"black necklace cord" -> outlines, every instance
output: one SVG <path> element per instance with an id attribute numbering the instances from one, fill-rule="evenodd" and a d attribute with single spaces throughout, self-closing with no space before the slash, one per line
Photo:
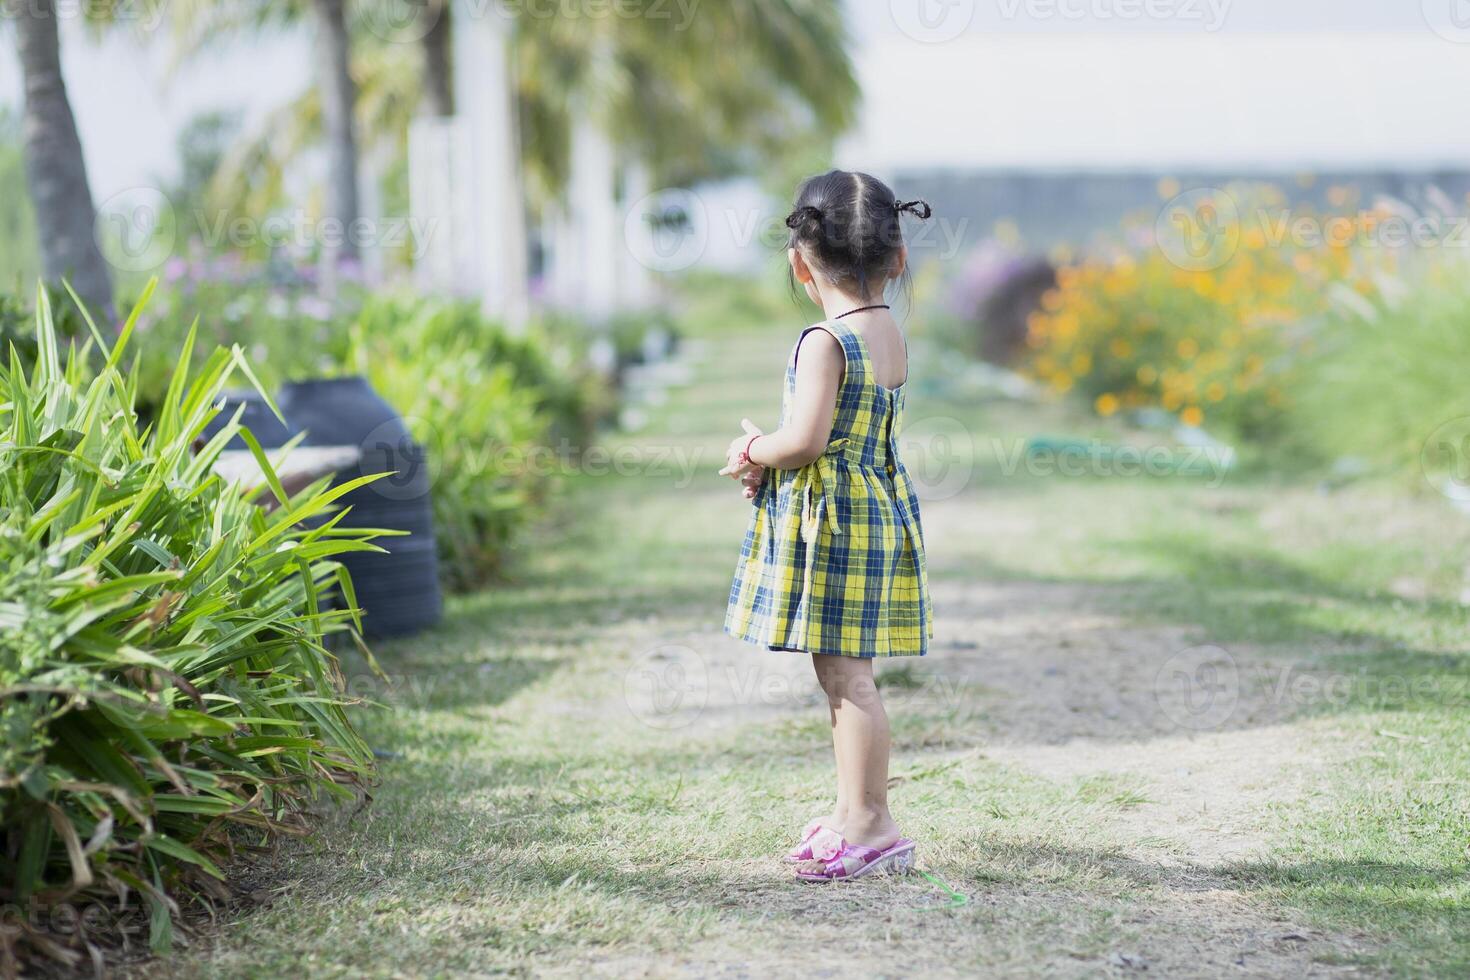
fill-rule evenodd
<path id="1" fill-rule="evenodd" d="M 833 318 L 836 321 L 848 316 L 867 311 L 882 309 L 891 309 L 891 306 L 887 304 L 876 304 L 862 307 L 848 311 Z"/>

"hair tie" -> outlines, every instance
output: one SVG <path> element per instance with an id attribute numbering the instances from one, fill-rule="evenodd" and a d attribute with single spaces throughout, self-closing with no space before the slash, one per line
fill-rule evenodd
<path id="1" fill-rule="evenodd" d="M 809 221 L 823 222 L 824 218 L 823 211 L 813 206 L 801 206 L 792 211 L 786 220 L 787 227 L 793 230 L 798 230 Z"/>
<path id="2" fill-rule="evenodd" d="M 932 214 L 932 210 L 928 203 L 922 200 L 904 202 L 894 201 L 894 208 L 897 213 L 910 213 L 923 220 L 929 219 Z"/>

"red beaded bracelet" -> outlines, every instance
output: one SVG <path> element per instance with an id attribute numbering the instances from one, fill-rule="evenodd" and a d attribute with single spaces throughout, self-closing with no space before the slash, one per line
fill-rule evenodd
<path id="1" fill-rule="evenodd" d="M 756 434 L 748 441 L 744 451 L 742 452 L 741 457 L 742 462 L 753 462 L 750 457 L 750 450 L 755 440 L 759 438 L 761 434 Z"/>

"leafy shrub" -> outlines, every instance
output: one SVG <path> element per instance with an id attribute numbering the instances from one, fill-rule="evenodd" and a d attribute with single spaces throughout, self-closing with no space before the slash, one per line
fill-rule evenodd
<path id="1" fill-rule="evenodd" d="M 239 344 L 265 387 L 273 390 L 286 381 L 341 375 L 349 352 L 352 316 L 363 300 L 358 289 L 346 285 L 335 304 L 317 296 L 313 281 L 292 268 L 242 266 L 238 261 L 222 259 L 206 264 L 181 262 L 169 270 L 178 281 L 151 303 L 138 325 L 138 345 L 141 350 L 139 396 L 146 411 L 164 390 L 177 362 L 177 351 L 196 320 L 202 343 L 195 349 L 198 362 L 216 345 L 227 347 Z"/>
<path id="2" fill-rule="evenodd" d="M 355 342 L 367 341 L 377 353 L 390 348 L 404 358 L 420 362 L 407 367 L 430 369 L 450 348 L 489 367 L 507 366 L 518 386 L 532 393 L 536 406 L 549 416 L 549 437 L 579 446 L 586 442 L 596 424 L 609 412 L 610 395 L 588 368 L 579 324 L 545 321 L 532 324 L 515 336 L 500 324 L 486 317 L 474 302 L 433 300 L 411 295 L 369 297 L 356 316 Z M 359 358 L 352 366 L 360 372 L 364 366 Z M 451 425 L 457 419 L 447 418 L 438 421 Z"/>
<path id="3" fill-rule="evenodd" d="M 1320 460 L 1352 455 L 1383 469 L 1418 475 L 1419 457 L 1427 439 L 1443 422 L 1470 415 L 1470 387 L 1466 383 L 1466 365 L 1470 363 L 1470 290 L 1462 263 L 1447 261 L 1429 267 L 1407 281 L 1398 281 L 1373 300 L 1338 305 L 1317 331 L 1316 353 L 1303 373 L 1292 417 L 1292 429 L 1304 452 Z"/>
<path id="4" fill-rule="evenodd" d="M 371 771 L 371 754 L 345 715 L 341 679 L 325 642 L 355 622 L 351 584 L 334 556 L 372 548 L 372 532 L 341 529 L 329 511 L 351 484 L 328 490 L 324 480 L 289 497 L 267 466 L 273 512 L 255 503 L 256 492 L 223 482 L 210 471 L 223 447 L 240 429 L 232 422 L 201 447 L 196 443 L 222 390 L 237 372 L 249 373 L 239 349 L 216 349 L 191 373 L 191 332 L 149 428 L 140 427 L 134 403 L 138 374 L 120 367 L 141 310 L 135 310 L 110 350 L 96 330 L 100 368 L 89 368 L 86 348 L 63 359 L 48 301 L 38 302 L 36 364 L 0 366 L 0 724 L 6 735 L 0 747 L 0 900 L 20 905 L 106 898 L 141 901 L 149 911 L 153 947 L 168 945 L 173 914 L 185 898 L 221 893 L 219 861 L 239 843 L 231 829 L 248 829 L 253 840 L 306 830 L 305 804 L 322 795 L 348 798 Z M 0 960 L 45 952 L 77 965 L 84 936 L 47 937 L 23 920 L 21 935 L 0 946 Z M 350 602 L 332 610 L 327 598 L 339 587 Z"/>
<path id="5" fill-rule="evenodd" d="M 371 295 L 354 288 L 342 289 L 335 304 L 319 299 L 310 280 L 284 271 L 262 271 L 216 263 L 208 268 L 185 270 L 164 305 L 167 313 L 146 318 L 138 330 L 144 347 L 138 391 L 146 415 L 177 362 L 183 331 L 178 324 L 198 316 L 200 334 L 217 343 L 242 345 L 266 387 L 301 378 L 362 374 L 408 421 L 417 440 L 428 448 L 434 473 L 434 512 L 444 585 L 462 591 L 484 583 L 502 568 L 516 531 L 530 519 L 548 487 L 547 449 L 566 454 L 586 444 L 599 420 L 611 414 L 612 397 L 606 382 L 589 369 L 579 324 L 540 322 L 514 336 L 469 301 L 428 299 L 407 293 Z"/>
<path id="6" fill-rule="evenodd" d="M 1058 270 L 1058 287 L 1042 296 L 1042 309 L 1029 317 L 1027 372 L 1059 393 L 1079 393 L 1102 415 L 1140 407 L 1159 407 L 1191 425 L 1208 425 L 1247 439 L 1269 439 L 1277 435 L 1303 356 L 1311 354 L 1311 322 L 1326 313 L 1331 289 L 1353 288 L 1372 293 L 1367 279 L 1354 277 L 1354 258 L 1347 246 L 1304 249 L 1273 241 L 1263 228 L 1247 222 L 1227 230 L 1240 244 L 1231 258 L 1216 268 L 1182 269 L 1159 247 L 1121 248 Z"/>
<path id="7" fill-rule="evenodd" d="M 401 331 L 377 330 L 359 335 L 356 359 L 361 373 L 403 416 L 415 441 L 425 448 L 432 480 L 433 508 L 441 575 L 446 587 L 462 592 L 483 584 L 499 570 L 516 534 L 542 499 L 555 468 L 548 441 L 556 417 L 545 409 L 546 390 L 524 382 L 512 357 L 497 362 L 486 353 L 500 344 L 488 330 L 418 329 L 407 323 Z M 461 325 L 478 326 L 476 318 L 463 318 Z M 525 354 L 526 348 L 511 344 L 504 347 Z"/>
<path id="8" fill-rule="evenodd" d="M 966 326 L 954 338 L 965 352 L 997 365 L 1011 366 L 1025 350 L 1029 315 L 1037 309 L 1042 295 L 1056 285 L 1056 271 L 1047 259 L 1028 255 L 998 240 L 987 240 L 978 247 L 963 264 L 951 288 L 950 311 Z"/>

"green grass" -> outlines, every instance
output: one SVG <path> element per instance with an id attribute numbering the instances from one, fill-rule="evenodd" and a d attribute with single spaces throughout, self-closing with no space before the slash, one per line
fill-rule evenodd
<path id="1" fill-rule="evenodd" d="M 1333 754 L 1299 796 L 1261 805 L 1241 818 L 1267 846 L 1248 860 L 1180 864 L 1167 828 L 1150 824 L 1163 792 L 1153 772 L 1042 773 L 991 747 L 1007 738 L 1007 696 L 984 673 L 986 653 L 943 631 L 932 657 L 879 670 L 895 721 L 894 806 L 907 832 L 922 842 L 921 863 L 971 899 L 959 909 L 922 877 L 819 890 L 794 886 L 773 859 L 804 821 L 828 805 L 830 754 L 824 711 L 799 683 L 752 707 L 713 702 L 686 728 L 645 725 L 625 694 L 630 676 L 665 646 L 696 649 L 716 681 L 745 664 L 800 678 L 790 659 L 727 648 L 715 637 L 746 514 L 732 488 L 712 475 L 741 414 L 773 422 L 783 358 L 796 314 L 749 299 L 738 314 L 717 291 L 692 300 L 681 326 L 706 348 L 694 387 L 677 390 L 629 445 L 699 454 L 692 483 L 669 471 L 570 478 L 555 521 L 525 543 L 515 584 L 457 600 L 440 630 L 378 651 L 396 684 L 362 720 L 371 743 L 392 750 L 371 807 L 334 816 L 322 834 L 244 872 L 259 901 L 241 904 L 212 935 L 147 972 L 174 975 L 533 973 L 798 973 L 821 969 L 825 945 L 862 972 L 1094 975 L 1142 949 L 1158 975 L 1208 975 L 1351 963 L 1369 974 L 1463 975 L 1470 965 L 1466 612 L 1460 603 L 1470 524 L 1438 500 L 1367 485 L 1323 495 L 1313 485 L 1234 476 L 1213 490 L 1199 480 L 1005 475 L 988 444 L 1040 433 L 1137 437 L 1065 410 L 985 399 L 963 390 L 915 389 L 909 418 L 955 417 L 975 436 L 974 474 L 961 494 L 932 508 L 937 520 L 973 514 L 973 532 L 930 538 L 931 573 L 939 591 L 969 584 L 1059 590 L 1047 614 L 1111 617 L 1136 630 L 1175 630 L 1231 651 L 1251 683 L 1277 684 L 1283 670 L 1343 685 L 1270 720 Z M 1272 925 L 1314 930 L 1310 942 L 1252 935 Z M 1258 774 L 1270 783 L 1293 762 L 1263 757 Z M 1155 734 L 1118 738 L 1118 752 L 1146 750 Z"/>

